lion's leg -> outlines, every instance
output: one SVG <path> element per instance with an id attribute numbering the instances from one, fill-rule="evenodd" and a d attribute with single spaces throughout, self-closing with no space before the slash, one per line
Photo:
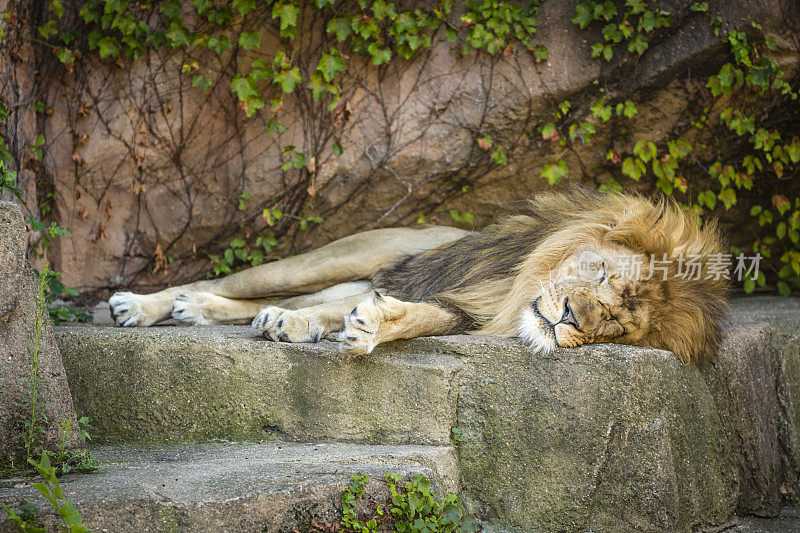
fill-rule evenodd
<path id="1" fill-rule="evenodd" d="M 340 348 L 342 352 L 351 355 L 359 355 L 371 353 L 376 345 L 393 340 L 406 339 L 429 335 L 441 335 L 453 332 L 460 320 L 456 314 L 434 304 L 405 302 L 373 291 L 367 298 L 361 301 L 345 319 L 340 337 L 341 343 Z"/>
<path id="2" fill-rule="evenodd" d="M 344 322 L 344 318 L 370 293 L 363 293 L 337 300 L 295 310 L 274 306 L 267 307 L 261 310 L 252 323 L 252 327 L 265 337 L 273 341 L 296 342 L 317 342 L 333 333 L 337 334 L 336 340 Z"/>
<path id="3" fill-rule="evenodd" d="M 204 292 L 230 299 L 248 299 L 279 295 L 304 294 L 316 292 L 340 283 L 371 278 L 380 269 L 405 256 L 420 253 L 465 236 L 469 232 L 445 226 L 419 229 L 393 228 L 368 231 L 340 239 L 313 251 L 241 271 L 226 277 L 214 280 L 206 280 L 172 288 L 149 295 L 139 295 L 128 292 L 115 293 L 109 300 L 112 315 L 119 326 L 148 326 L 169 318 L 173 309 L 173 303 L 177 295 Z"/>
<path id="4" fill-rule="evenodd" d="M 397 339 L 404 339 L 427 335 L 447 334 L 459 324 L 459 316 L 434 304 L 404 302 L 388 296 L 381 296 L 376 290 L 366 293 L 296 310 L 291 310 L 273 306 L 263 309 L 252 323 L 253 327 L 267 338 L 275 341 L 294 342 L 316 342 L 332 334 L 337 334 L 330 340 L 341 340 L 341 351 L 353 355 L 370 353 L 377 344 Z"/>
<path id="5" fill-rule="evenodd" d="M 339 284 L 324 290 L 314 293 L 280 300 L 272 299 L 231 299 L 215 295 L 208 292 L 197 292 L 178 295 L 173 302 L 172 317 L 182 323 L 196 325 L 221 324 L 250 324 L 262 309 L 268 306 L 275 306 L 287 309 L 298 309 L 336 300 L 351 296 L 364 294 L 370 287 L 370 281 L 359 281 Z"/>

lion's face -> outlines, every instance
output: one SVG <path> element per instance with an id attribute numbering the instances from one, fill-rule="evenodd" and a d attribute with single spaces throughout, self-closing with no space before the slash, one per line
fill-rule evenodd
<path id="1" fill-rule="evenodd" d="M 542 285 L 522 313 L 520 328 L 521 337 L 538 350 L 548 352 L 557 347 L 576 347 L 587 343 L 608 342 L 634 344 L 647 334 L 653 291 L 657 289 L 657 281 L 641 282 L 641 274 L 631 267 L 643 259 L 624 247 L 602 247 L 579 251 L 562 263 L 551 282 Z"/>

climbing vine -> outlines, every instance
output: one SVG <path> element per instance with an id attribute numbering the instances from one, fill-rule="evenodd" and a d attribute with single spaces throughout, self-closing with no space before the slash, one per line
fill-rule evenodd
<path id="1" fill-rule="evenodd" d="M 771 126 L 775 119 L 769 112 L 781 106 L 788 107 L 797 100 L 798 93 L 785 78 L 782 67 L 770 54 L 778 49 L 774 36 L 764 34 L 760 23 L 748 21 L 748 28 L 721 30 L 722 17 L 710 16 L 707 2 L 695 2 L 689 8 L 704 20 L 717 36 L 722 36 L 731 58 L 706 80 L 702 98 L 706 101 L 702 111 L 690 120 L 691 126 L 673 137 L 664 139 L 629 138 L 624 149 L 613 147 L 606 154 L 613 175 L 624 179 L 608 178 L 598 186 L 604 192 L 616 192 L 633 182 L 651 182 L 653 188 L 673 197 L 685 208 L 692 211 L 701 224 L 709 215 L 722 216 L 744 200 L 761 230 L 755 231 L 750 251 L 732 247 L 733 258 L 752 252 L 765 258 L 771 279 L 780 294 L 787 295 L 800 288 L 800 195 L 790 187 L 800 161 L 800 140 L 794 131 Z M 648 50 L 650 37 L 672 24 L 672 14 L 641 0 L 627 0 L 621 9 L 611 2 L 577 2 L 572 22 L 582 29 L 601 27 L 602 41 L 591 44 L 591 55 L 607 63 L 615 59 L 617 48 L 623 44 L 635 61 Z M 568 168 L 563 156 L 576 146 L 588 144 L 601 123 L 634 119 L 639 110 L 631 99 L 611 101 L 606 95 L 606 89 L 597 82 L 597 96 L 587 104 L 583 119 L 568 115 L 574 105 L 568 100 L 560 102 L 551 113 L 552 121 L 542 121 L 537 129 L 543 139 L 563 147 L 557 159 L 544 165 L 541 174 L 552 185 L 568 177 Z M 749 293 L 767 284 L 767 275 L 763 269 L 756 276 L 742 279 L 744 290 Z M 762 191 L 773 190 L 768 207 L 750 200 L 758 197 L 759 187 Z M 625 127 L 618 122 L 616 128 Z"/>
<path id="2" fill-rule="evenodd" d="M 225 85 L 247 119 L 264 121 L 266 136 L 279 138 L 286 129 L 282 112 L 289 96 L 309 114 L 321 118 L 312 139 L 302 145 L 278 141 L 281 172 L 298 172 L 309 197 L 276 197 L 249 207 L 250 194 L 246 189 L 240 190 L 241 231 L 222 239 L 229 244 L 218 251 L 204 251 L 211 263 L 211 275 L 220 275 L 278 257 L 273 252 L 279 238 L 291 228 L 302 230 L 325 219 L 320 214 L 301 215 L 305 203 L 317 193 L 316 172 L 321 161 L 340 157 L 347 148 L 340 138 L 349 113 L 344 76 L 358 58 L 365 58 L 373 68 L 381 69 L 398 60 L 410 60 L 428 52 L 435 41 L 447 41 L 455 53 L 467 55 L 475 51 L 507 56 L 520 52 L 529 53 L 540 63 L 549 57 L 546 47 L 532 43 L 537 29 L 538 1 L 504 2 L 476 0 L 460 3 L 444 0 L 412 5 L 383 1 L 347 1 L 317 0 L 313 2 L 236 0 L 229 2 L 167 0 L 163 1 L 87 0 L 73 16 L 65 12 L 63 0 L 49 0 L 46 20 L 37 28 L 40 36 L 69 74 L 95 58 L 128 71 L 157 51 L 181 52 L 180 72 L 196 91 L 210 95 Z M 150 272 L 164 271 L 175 261 L 175 240 L 158 244 L 146 266 Z M 496 165 L 508 162 L 502 146 L 491 148 L 491 138 L 475 141 Z M 109 237 L 103 223 L 92 240 L 104 240 Z M 260 230 L 252 231 L 252 212 L 259 213 Z M 324 28 L 323 35 L 308 36 L 311 26 Z M 138 195 L 146 186 L 136 182 L 132 188 Z M 146 164 L 136 152 L 137 166 L 143 170 Z M 194 240 L 190 244 L 192 258 L 198 253 Z M 305 53 L 310 41 L 314 41 L 313 52 Z M 82 164 L 77 149 L 73 159 Z"/>
<path id="3" fill-rule="evenodd" d="M 64 13 L 62 0 L 49 0 L 50 18 L 38 29 L 41 36 L 48 40 L 59 60 L 70 70 L 82 56 L 79 36 L 86 34 L 86 45 L 102 59 L 115 60 L 122 58 L 137 60 L 150 49 L 177 48 L 211 52 L 217 55 L 252 52 L 253 60 L 245 61 L 229 83 L 247 117 L 270 106 L 272 130 L 282 127 L 277 122 L 277 113 L 283 107 L 285 96 L 297 90 L 309 90 L 315 102 L 324 102 L 328 111 L 334 113 L 342 99 L 341 73 L 347 70 L 349 57 L 354 54 L 370 58 L 374 67 L 386 64 L 397 56 L 408 60 L 429 48 L 440 29 L 451 43 L 459 42 L 464 56 L 474 50 L 511 53 L 515 42 L 531 51 L 540 61 L 547 58 L 546 47 L 531 43 L 537 28 L 538 1 L 520 3 L 479 0 L 463 1 L 464 11 L 456 18 L 453 0 L 441 0 L 424 7 L 403 10 L 399 3 L 382 0 L 349 2 L 325 0 L 303 3 L 293 0 L 236 0 L 216 3 L 209 0 L 191 0 L 191 8 L 178 0 L 129 2 L 125 0 L 88 0 L 78 11 L 84 26 L 79 30 L 59 31 L 58 24 Z M 326 17 L 325 32 L 336 40 L 321 51 L 316 62 L 302 71 L 295 56 L 298 33 L 305 9 L 316 9 Z M 210 67 L 195 60 L 182 64 L 181 72 L 192 76 L 192 86 L 209 91 L 215 74 Z M 286 164 L 301 168 L 307 156 L 289 147 Z M 262 38 L 271 29 L 279 44 L 262 55 Z M 337 140 L 331 147 L 334 152 L 343 150 Z"/>

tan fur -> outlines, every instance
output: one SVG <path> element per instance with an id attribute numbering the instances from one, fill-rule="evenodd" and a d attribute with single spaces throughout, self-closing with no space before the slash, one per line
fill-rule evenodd
<path id="1" fill-rule="evenodd" d="M 506 219 L 480 233 L 469 234 L 450 228 L 376 230 L 348 237 L 313 252 L 266 265 L 212 282 L 201 282 L 145 296 L 124 293 L 110 302 L 120 325 L 148 325 L 166 317 L 186 302 L 203 301 L 203 312 L 198 313 L 207 323 L 250 318 L 262 302 L 237 299 L 320 291 L 295 308 L 288 299 L 261 310 L 252 325 L 268 338 L 293 342 L 315 341 L 326 336 L 340 338 L 345 353 L 370 353 L 376 344 L 400 338 L 461 332 L 508 337 L 520 336 L 540 351 L 601 341 L 634 344 L 672 350 L 682 361 L 702 364 L 716 348 L 720 336 L 718 323 L 725 308 L 726 280 L 707 279 L 709 258 L 725 250 L 714 223 L 699 228 L 692 217 L 668 201 L 653 202 L 637 195 L 603 195 L 580 188 L 566 192 L 540 194 L 531 201 L 529 212 Z M 629 276 L 621 269 L 626 257 L 637 257 L 642 263 L 642 275 L 647 278 L 650 256 L 671 261 L 665 281 L 660 273 L 647 280 Z M 700 255 L 701 280 L 681 279 L 676 270 L 679 256 Z M 595 255 L 604 272 L 602 279 L 585 279 L 578 275 L 587 252 Z M 363 280 L 349 289 L 324 289 L 335 284 Z M 387 294 L 360 293 L 367 286 Z M 200 291 L 229 299 L 219 300 L 196 292 Z M 137 304 L 141 309 L 138 315 L 130 312 Z"/>

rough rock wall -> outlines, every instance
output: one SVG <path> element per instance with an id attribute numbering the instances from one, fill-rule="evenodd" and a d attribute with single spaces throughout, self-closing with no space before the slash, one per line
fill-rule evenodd
<path id="1" fill-rule="evenodd" d="M 24 428 L 23 421 L 32 415 L 27 402 L 30 383 L 30 360 L 29 349 L 33 347 L 32 335 L 36 319 L 36 278 L 26 259 L 26 231 L 19 208 L 13 203 L 0 201 L 0 472 L 10 466 L 25 467 L 23 445 L 20 436 Z M 66 446 L 79 444 L 78 425 L 60 353 L 55 341 L 49 318 L 45 313 L 40 343 L 37 408 L 47 419 L 40 427 L 46 431 L 46 442 L 57 443 L 63 434 Z M 69 422 L 71 430 L 58 433 L 64 422 Z"/>
<path id="2" fill-rule="evenodd" d="M 628 150 L 639 135 L 656 141 L 686 126 L 701 97 L 702 78 L 727 60 L 727 49 L 702 17 L 690 10 L 691 1 L 676 0 L 663 3 L 673 14 L 673 25 L 654 37 L 647 52 L 636 62 L 630 57 L 607 63 L 591 59 L 588 45 L 599 36 L 580 30 L 569 20 L 575 10 L 574 2 L 544 2 L 536 41 L 548 46 L 549 60 L 537 64 L 529 54 L 460 56 L 446 41 L 435 43 L 427 54 L 410 61 L 398 59 L 378 68 L 352 57 L 344 81 L 345 104 L 331 116 L 303 92 L 292 93 L 278 115 L 287 130 L 269 137 L 266 117 L 245 118 L 228 86 L 236 65 L 248 64 L 254 53 L 271 57 L 276 38 L 265 29 L 260 51 L 222 54 L 219 58 L 193 57 L 186 51 L 154 52 L 132 65 L 95 61 L 68 74 L 55 67 L 40 70 L 40 81 L 47 81 L 43 132 L 48 142 L 38 175 L 54 193 L 53 216 L 74 235 L 57 243 L 49 256 L 67 284 L 84 291 L 105 291 L 127 286 L 156 287 L 203 276 L 208 269 L 208 253 L 219 253 L 233 237 L 273 233 L 280 244 L 274 254 L 296 253 L 359 230 L 414 223 L 421 214 L 452 225 L 447 209 L 475 210 L 477 224 L 484 223 L 547 184 L 540 176 L 543 164 L 559 156 L 567 161 L 570 179 L 602 184 L 619 170 L 605 159 L 609 149 Z M 640 111 L 623 132 L 604 131 L 601 123 L 593 143 L 558 153 L 530 127 L 557 102 L 569 97 L 576 109 L 589 103 L 585 95 L 596 92 L 596 79 L 611 97 L 634 97 Z M 750 16 L 778 39 L 780 61 L 790 73 L 798 59 L 796 36 L 797 4 L 784 0 L 777 2 L 711 2 L 712 8 L 730 28 Z M 180 75 L 182 65 L 195 60 L 214 63 L 219 75 L 208 94 L 191 86 L 191 77 Z M 322 32 L 309 17 L 298 39 L 299 64 L 318 56 Z M 510 164 L 498 168 L 474 140 L 488 132 L 506 148 Z M 297 219 L 287 215 L 268 228 L 260 212 L 275 205 L 296 217 L 321 216 L 326 221 L 301 232 Z M 302 169 L 280 167 L 290 145 L 311 155 Z M 330 151 L 337 139 L 345 149 L 340 157 Z M 250 195 L 240 210 L 241 193 Z"/>

